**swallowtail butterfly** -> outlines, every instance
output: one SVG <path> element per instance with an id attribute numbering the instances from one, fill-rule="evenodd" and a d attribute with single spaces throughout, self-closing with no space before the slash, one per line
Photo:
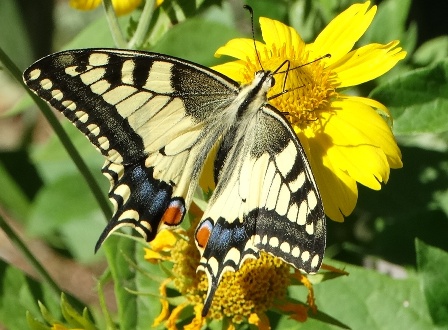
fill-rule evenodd
<path id="1" fill-rule="evenodd" d="M 308 273 L 316 272 L 321 264 L 325 247 L 325 217 L 321 198 L 303 149 L 293 130 L 282 114 L 268 103 L 267 92 L 275 83 L 273 73 L 268 71 L 257 72 L 252 83 L 242 86 L 227 77 L 208 68 L 188 61 L 161 54 L 139 51 L 104 49 L 66 50 L 50 55 L 37 61 L 24 72 L 24 81 L 36 94 L 65 115 L 107 159 L 101 171 L 110 181 L 109 197 L 114 207 L 114 215 L 99 239 L 97 249 L 111 232 L 123 225 L 132 226 L 150 242 L 162 228 L 179 226 L 186 214 L 206 159 L 213 147 L 219 147 L 213 164 L 216 187 L 195 233 L 196 244 L 201 254 L 199 269 L 206 273 L 209 285 L 203 313 L 207 313 L 220 280 L 224 272 L 238 270 L 246 259 L 259 257 L 259 250 L 263 250 Z"/>

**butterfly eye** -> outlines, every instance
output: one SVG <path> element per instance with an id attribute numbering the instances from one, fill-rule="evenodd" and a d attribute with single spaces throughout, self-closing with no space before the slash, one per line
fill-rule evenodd
<path id="1" fill-rule="evenodd" d="M 271 87 L 275 87 L 274 86 L 276 82 L 274 77 L 271 77 Z"/>

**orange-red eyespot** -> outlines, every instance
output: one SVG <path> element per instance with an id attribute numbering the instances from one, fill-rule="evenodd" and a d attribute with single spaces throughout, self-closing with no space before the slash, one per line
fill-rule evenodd
<path id="1" fill-rule="evenodd" d="M 184 203 L 182 199 L 174 198 L 173 198 L 162 216 L 161 221 L 165 224 L 171 226 L 175 226 L 179 225 L 182 221 L 184 217 L 186 209 Z"/>
<path id="2" fill-rule="evenodd" d="M 204 220 L 206 221 L 202 222 L 196 231 L 196 240 L 199 247 L 204 248 L 207 244 L 209 238 L 211 234 L 212 228 L 213 230 L 213 224 L 208 220 Z"/>

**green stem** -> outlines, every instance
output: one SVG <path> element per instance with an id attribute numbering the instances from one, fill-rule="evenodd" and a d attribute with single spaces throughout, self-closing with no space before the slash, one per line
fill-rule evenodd
<path id="1" fill-rule="evenodd" d="M 31 251 L 20 237 L 4 218 L 0 214 L 0 229 L 5 233 L 8 238 L 14 245 L 23 255 L 37 273 L 41 280 L 48 285 L 51 291 L 58 297 L 62 291 L 58 285 L 53 279 L 42 264 L 39 262 Z M 82 302 L 71 294 L 69 294 L 70 298 L 79 306 L 85 306 Z"/>
<path id="2" fill-rule="evenodd" d="M 97 286 L 98 296 L 101 309 L 103 316 L 105 317 L 106 327 L 107 330 L 116 330 L 115 324 L 111 316 L 107 307 L 103 289 L 105 284 L 112 279 L 110 269 L 108 268 L 101 276 L 98 281 Z"/>
<path id="3" fill-rule="evenodd" d="M 144 41 L 146 36 L 151 22 L 155 4 L 154 0 L 146 0 L 144 8 L 141 15 L 135 32 L 128 44 L 128 48 L 133 49 L 140 48 Z"/>
<path id="4" fill-rule="evenodd" d="M 100 187 L 89 169 L 74 146 L 66 132 L 65 132 L 57 118 L 48 105 L 41 99 L 29 90 L 22 80 L 22 76 L 20 71 L 17 67 L 5 53 L 1 47 L 0 50 L 0 60 L 15 80 L 22 85 L 33 99 L 40 109 L 52 127 L 59 138 L 62 144 L 70 156 L 87 183 L 98 203 L 106 219 L 111 219 L 112 213 L 108 201 L 105 197 Z"/>
<path id="5" fill-rule="evenodd" d="M 104 0 L 103 2 L 103 6 L 105 10 L 107 19 L 112 36 L 116 47 L 121 48 L 126 48 L 127 44 L 120 27 L 116 14 L 112 5 L 112 4 L 111 0 Z"/>

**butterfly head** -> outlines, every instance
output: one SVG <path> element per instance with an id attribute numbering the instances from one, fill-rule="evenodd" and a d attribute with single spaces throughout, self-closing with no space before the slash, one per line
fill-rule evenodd
<path id="1" fill-rule="evenodd" d="M 272 71 L 268 70 L 260 70 L 255 73 L 255 75 L 254 79 L 250 85 L 253 86 L 261 86 L 259 87 L 261 91 L 267 93 L 270 88 L 274 87 L 276 82 Z"/>

